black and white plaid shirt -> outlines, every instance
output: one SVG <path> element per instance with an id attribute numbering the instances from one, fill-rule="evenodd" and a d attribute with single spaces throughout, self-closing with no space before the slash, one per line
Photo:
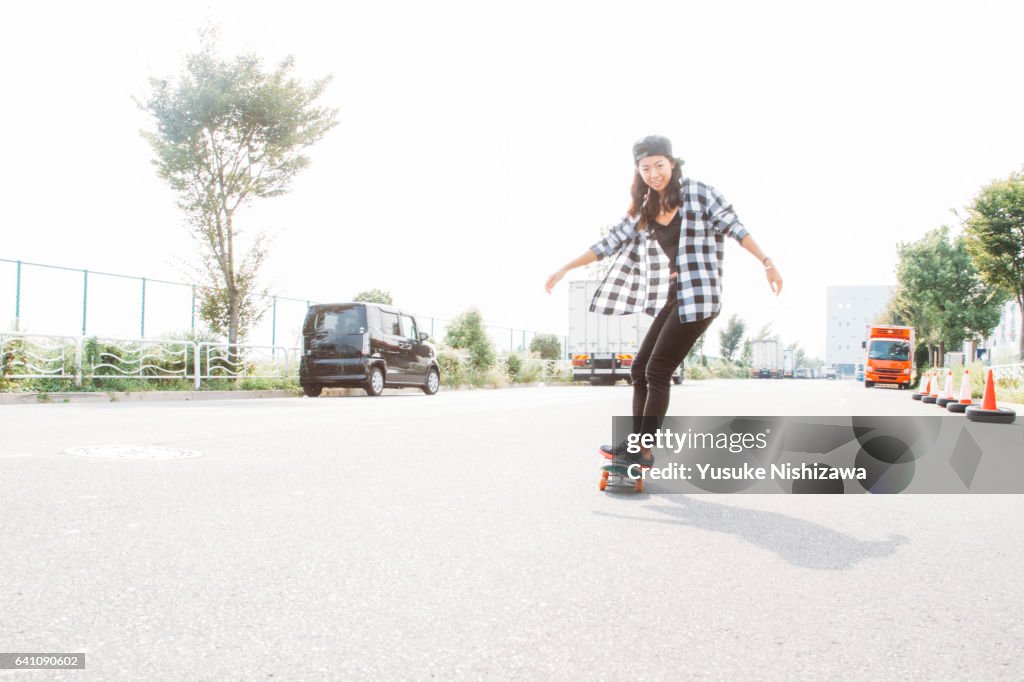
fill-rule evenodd
<path id="1" fill-rule="evenodd" d="M 748 233 L 725 198 L 711 186 L 689 178 L 680 181 L 681 203 L 679 210 L 682 220 L 676 270 L 680 273 L 677 294 L 680 321 L 687 322 L 702 320 L 718 313 L 721 306 L 721 287 L 724 240 L 726 234 L 740 242 Z M 649 229 L 637 232 L 638 219 L 627 216 L 614 226 L 606 237 L 590 248 L 600 259 L 619 254 L 591 302 L 590 311 L 605 314 L 629 314 L 643 311 L 653 316 L 666 305 L 671 285 L 669 276 L 672 271 L 668 258 Z"/>

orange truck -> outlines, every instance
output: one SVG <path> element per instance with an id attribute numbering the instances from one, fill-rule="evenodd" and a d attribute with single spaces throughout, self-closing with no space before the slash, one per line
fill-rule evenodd
<path id="1" fill-rule="evenodd" d="M 867 330 L 867 340 L 861 344 L 865 349 L 864 372 L 864 384 L 867 389 L 877 384 L 892 384 L 904 389 L 909 387 L 912 379 L 914 347 L 914 328 L 905 326 L 883 325 L 868 325 Z"/>

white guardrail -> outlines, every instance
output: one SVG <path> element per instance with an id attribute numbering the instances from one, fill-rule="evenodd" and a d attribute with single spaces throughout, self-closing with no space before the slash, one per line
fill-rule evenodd
<path id="1" fill-rule="evenodd" d="M 204 380 L 250 378 L 281 379 L 297 378 L 301 349 L 296 347 L 250 345 L 168 339 L 125 339 L 106 337 L 83 337 L 37 334 L 25 332 L 0 332 L 0 378 L 7 380 L 30 379 L 73 379 L 78 386 L 85 380 L 136 379 L 141 380 L 191 380 L 198 391 Z M 571 363 L 566 360 L 523 359 L 521 371 L 533 370 L 540 382 L 571 376 Z"/>
<path id="2" fill-rule="evenodd" d="M 102 337 L 81 337 L 48 335 L 23 332 L 0 332 L 0 375 L 5 380 L 28 379 L 73 379 L 77 385 L 84 380 L 131 379 L 152 380 L 193 380 L 195 388 L 199 390 L 204 379 L 257 378 L 282 379 L 297 377 L 301 349 L 281 346 L 263 346 L 167 339 L 125 339 Z"/>
<path id="3" fill-rule="evenodd" d="M 993 371 L 996 382 L 1017 382 L 1024 385 L 1024 364 L 1013 364 L 1011 365 L 994 365 L 990 367 Z"/>

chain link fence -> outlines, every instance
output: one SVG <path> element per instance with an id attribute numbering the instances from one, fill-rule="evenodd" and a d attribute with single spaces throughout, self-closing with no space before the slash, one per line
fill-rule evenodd
<path id="1" fill-rule="evenodd" d="M 150 339 L 154 331 L 164 336 L 170 330 L 196 335 L 205 327 L 197 314 L 202 292 L 196 286 L 164 280 L 5 259 L 0 258 L 0 328 L 33 332 L 38 335 L 86 337 L 97 334 L 120 339 Z M 319 301 L 283 296 L 261 297 L 267 311 L 249 332 L 248 339 L 269 348 L 301 346 L 301 327 L 307 307 Z M 538 331 L 487 325 L 486 332 L 499 353 L 525 352 Z M 436 341 L 442 341 L 447 331 L 451 320 L 418 314 L 419 325 Z M 567 337 L 555 335 L 561 342 L 563 359 L 567 351 Z"/>

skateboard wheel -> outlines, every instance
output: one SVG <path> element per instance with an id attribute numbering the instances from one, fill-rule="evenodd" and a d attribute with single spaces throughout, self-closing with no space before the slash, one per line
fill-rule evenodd
<path id="1" fill-rule="evenodd" d="M 602 479 L 603 479 L 607 480 L 609 476 L 609 472 L 607 471 L 602 471 Z"/>
<path id="2" fill-rule="evenodd" d="M 599 484 L 599 488 L 601 491 L 605 491 L 607 486 L 607 479 L 608 478 L 604 477 L 600 480 Z"/>
<path id="3" fill-rule="evenodd" d="M 644 489 L 643 480 L 644 479 L 637 479 L 635 485 L 635 491 L 638 493 L 642 493 Z"/>

